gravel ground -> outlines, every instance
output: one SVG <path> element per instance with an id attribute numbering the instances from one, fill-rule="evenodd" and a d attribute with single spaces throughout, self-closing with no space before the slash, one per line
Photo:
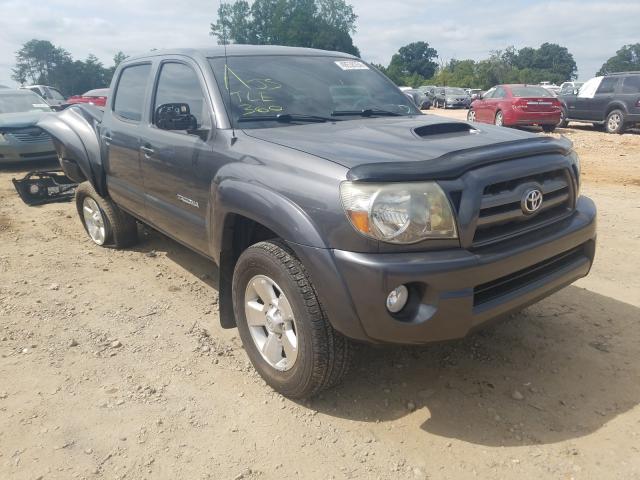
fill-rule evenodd
<path id="1" fill-rule="evenodd" d="M 153 231 L 135 248 L 120 252 L 96 247 L 86 238 L 71 203 L 27 208 L 16 195 L 9 179 L 22 175 L 22 170 L 0 168 L 0 479 L 329 479 L 356 478 L 387 479 L 534 478 L 567 479 L 640 479 L 640 254 L 640 134 L 610 135 L 586 127 L 558 130 L 573 140 L 582 159 L 585 192 L 596 200 L 600 211 L 598 258 L 590 276 L 502 323 L 490 327 L 460 341 L 417 348 L 359 347 L 355 366 L 343 385 L 309 402 L 295 403 L 272 392 L 251 368 L 235 330 L 225 331 L 218 326 L 215 266 Z M 437 112 L 461 118 L 467 111 Z"/>

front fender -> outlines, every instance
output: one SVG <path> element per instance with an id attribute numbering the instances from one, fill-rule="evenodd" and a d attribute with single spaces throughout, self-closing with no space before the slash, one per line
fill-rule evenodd
<path id="1" fill-rule="evenodd" d="M 223 245 L 224 229 L 228 215 L 233 214 L 243 216 L 260 224 L 272 231 L 285 241 L 316 248 L 327 248 L 326 243 L 319 233 L 312 219 L 296 204 L 284 196 L 257 183 L 243 181 L 236 179 L 225 179 L 214 187 L 211 218 L 210 222 L 212 245 L 212 256 L 218 262 Z"/>
<path id="2" fill-rule="evenodd" d="M 82 105 L 68 107 L 60 113 L 45 116 L 36 124 L 52 136 L 63 169 L 68 177 L 78 183 L 88 179 L 102 196 L 106 196 L 106 188 L 102 163 L 101 151 L 97 129 L 101 119 L 101 111 Z"/>

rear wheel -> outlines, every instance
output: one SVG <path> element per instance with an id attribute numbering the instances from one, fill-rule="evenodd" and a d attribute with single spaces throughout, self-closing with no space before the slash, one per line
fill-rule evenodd
<path id="1" fill-rule="evenodd" d="M 257 371 L 270 386 L 283 395 L 294 398 L 310 397 L 340 382 L 346 373 L 351 359 L 351 342 L 332 328 L 317 297 L 314 287 L 303 266 L 286 244 L 276 240 L 255 244 L 242 253 L 235 267 L 232 287 L 234 311 L 240 336 L 248 356 Z"/>
<path id="2" fill-rule="evenodd" d="M 89 182 L 83 182 L 77 187 L 75 197 L 76 207 L 85 230 L 93 242 L 101 246 L 111 246 L 117 248 L 124 248 L 137 242 L 137 224 L 134 218 L 119 208 L 110 198 L 100 196 Z"/>
<path id="3" fill-rule="evenodd" d="M 475 122 L 476 120 L 476 114 L 475 110 L 471 109 L 468 112 L 467 117 L 467 121 L 471 122 Z"/>
<path id="4" fill-rule="evenodd" d="M 610 112 L 607 117 L 605 123 L 605 130 L 609 133 L 616 134 L 620 134 L 624 132 L 625 128 L 625 121 L 624 112 L 617 109 Z"/>
<path id="5" fill-rule="evenodd" d="M 503 126 L 503 113 L 500 111 L 498 111 L 495 116 L 494 123 L 498 126 Z"/>
<path id="6" fill-rule="evenodd" d="M 561 114 L 559 123 L 556 125 L 561 128 L 565 128 L 568 126 L 567 113 L 564 108 L 562 109 L 561 110 Z"/>

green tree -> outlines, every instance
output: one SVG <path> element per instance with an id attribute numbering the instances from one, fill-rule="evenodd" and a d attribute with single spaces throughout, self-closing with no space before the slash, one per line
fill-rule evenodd
<path id="1" fill-rule="evenodd" d="M 12 79 L 21 84 L 27 83 L 53 85 L 59 80 L 59 72 L 72 61 L 71 55 L 65 50 L 54 46 L 50 41 L 33 39 L 24 44 L 22 48 L 16 53 L 16 65 L 12 72 Z"/>
<path id="2" fill-rule="evenodd" d="M 16 54 L 16 65 L 13 70 L 12 79 L 22 84 L 42 84 L 56 87 L 65 95 L 79 94 L 89 90 L 108 86 L 116 66 L 126 58 L 123 52 L 118 52 L 113 58 L 114 66 L 106 68 L 95 55 L 91 54 L 84 60 L 74 60 L 65 49 L 55 46 L 50 42 L 45 40 L 32 39 L 24 44 Z"/>
<path id="3" fill-rule="evenodd" d="M 640 43 L 637 43 L 624 46 L 616 52 L 616 55 L 610 58 L 605 62 L 597 73 L 598 76 L 616 72 L 633 71 L 640 71 Z"/>
<path id="4" fill-rule="evenodd" d="M 218 9 L 218 17 L 216 23 L 212 23 L 210 34 L 218 38 L 218 44 L 229 43 L 296 46 L 341 51 L 359 56 L 359 50 L 355 47 L 351 36 L 356 30 L 355 23 L 357 18 L 352 7 L 343 0 L 255 0 L 251 5 L 245 0 L 236 0 L 232 3 L 222 4 Z"/>
<path id="5" fill-rule="evenodd" d="M 398 76 L 408 76 L 416 74 L 424 78 L 429 78 L 433 76 L 437 68 L 436 60 L 438 56 L 437 51 L 426 42 L 422 41 L 417 41 L 401 47 L 397 53 L 393 55 L 388 69 L 391 75 Z"/>

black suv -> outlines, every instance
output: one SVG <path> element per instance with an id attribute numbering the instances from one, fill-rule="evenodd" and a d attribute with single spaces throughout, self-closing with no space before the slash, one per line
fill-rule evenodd
<path id="1" fill-rule="evenodd" d="M 563 104 L 563 108 L 560 126 L 565 127 L 571 121 L 592 123 L 599 128 L 602 124 L 608 133 L 622 133 L 629 127 L 640 122 L 640 72 L 624 72 L 610 74 L 603 77 L 595 77 L 584 84 L 579 91 L 575 90 L 570 94 L 559 96 Z"/>

